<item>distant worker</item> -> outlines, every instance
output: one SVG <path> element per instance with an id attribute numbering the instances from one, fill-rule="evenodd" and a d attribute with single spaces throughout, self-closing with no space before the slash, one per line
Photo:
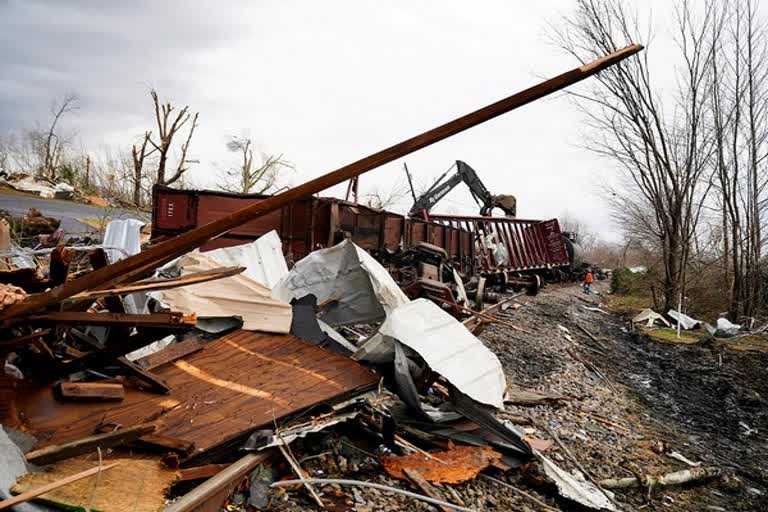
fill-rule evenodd
<path id="1" fill-rule="evenodd" d="M 583 284 L 584 293 L 589 294 L 591 291 L 591 286 L 592 284 L 594 279 L 592 274 L 591 269 L 588 268 L 584 279 Z"/>

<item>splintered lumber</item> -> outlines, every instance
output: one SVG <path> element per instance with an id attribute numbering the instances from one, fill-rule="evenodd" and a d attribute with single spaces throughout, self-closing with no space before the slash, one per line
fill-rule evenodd
<path id="1" fill-rule="evenodd" d="M 84 356 L 72 361 L 62 364 L 57 370 L 53 378 L 56 378 L 68 375 L 74 372 L 86 369 L 96 369 L 102 366 L 110 363 L 122 356 L 135 350 L 142 348 L 167 335 L 167 330 L 140 329 L 137 333 L 121 340 L 120 344 L 113 344 L 102 350 L 96 350 Z"/>
<path id="2" fill-rule="evenodd" d="M 421 492 L 430 497 L 437 500 L 442 500 L 442 496 L 438 494 L 434 487 L 430 485 L 418 471 L 414 469 L 406 469 L 402 470 L 408 478 Z M 444 512 L 449 512 L 453 509 L 443 506 L 437 505 L 435 506 Z"/>
<path id="3" fill-rule="evenodd" d="M 479 312 L 484 315 L 492 315 L 502 310 L 505 305 L 517 299 L 526 292 L 520 292 L 512 295 L 486 308 Z M 473 315 L 462 321 L 462 322 L 470 331 L 482 324 L 482 319 L 478 316 Z"/>
<path id="4" fill-rule="evenodd" d="M 156 392 L 164 394 L 170 391 L 169 385 L 160 377 L 124 357 L 119 357 L 114 361 L 125 370 L 126 370 L 135 378 L 139 380 L 142 385 L 141 387 Z"/>
<path id="5" fill-rule="evenodd" d="M 131 444 L 148 451 L 152 450 L 156 451 L 177 453 L 182 456 L 186 457 L 193 453 L 195 446 L 193 442 L 181 440 L 170 437 L 157 434 L 149 434 L 140 438 Z"/>
<path id="6" fill-rule="evenodd" d="M 97 447 L 103 449 L 120 445 L 132 441 L 155 431 L 157 427 L 153 424 L 143 424 L 117 430 L 113 432 L 86 437 L 75 441 L 58 445 L 53 445 L 29 452 L 25 455 L 27 462 L 39 465 L 45 465 L 89 452 L 95 451 Z"/>
<path id="7" fill-rule="evenodd" d="M 21 503 L 25 502 L 59 488 L 112 468 L 119 465 L 119 461 L 107 465 L 95 467 L 35 488 L 8 499 L 0 502 L 0 510 L 6 509 Z"/>
<path id="8" fill-rule="evenodd" d="M 51 312 L 28 316 L 26 320 L 30 322 L 49 323 L 59 325 L 83 325 L 115 327 L 145 327 L 158 328 L 181 329 L 185 328 L 190 329 L 194 327 L 196 320 L 194 316 L 190 317 L 177 312 L 141 314 L 113 313 L 97 313 L 70 311 L 63 312 Z"/>
<path id="9" fill-rule="evenodd" d="M 647 487 L 680 485 L 680 484 L 706 480 L 716 478 L 722 476 L 722 469 L 715 467 L 698 467 L 674 472 L 655 476 L 649 475 L 644 477 L 642 484 Z M 641 485 L 637 477 L 626 477 L 622 478 L 613 478 L 601 480 L 599 483 L 600 487 L 607 489 L 615 489 L 639 487 Z"/>
<path id="10" fill-rule="evenodd" d="M 233 267 L 221 267 L 210 270 L 193 273 L 174 278 L 164 279 L 151 279 L 143 280 L 113 288 L 94 290 L 79 293 L 69 298 L 71 300 L 93 300 L 104 297 L 116 296 L 139 292 L 158 291 L 216 280 L 242 273 L 246 267 L 231 266 Z"/>
<path id="11" fill-rule="evenodd" d="M 117 383 L 81 382 L 63 382 L 59 384 L 57 391 L 60 398 L 71 400 L 122 400 L 125 395 L 123 384 Z"/>
<path id="12" fill-rule="evenodd" d="M 207 465 L 191 467 L 179 470 L 179 481 L 184 481 L 206 479 L 216 475 L 230 466 L 230 464 L 207 464 Z"/>
<path id="13" fill-rule="evenodd" d="M 216 496 L 222 494 L 229 489 L 234 486 L 252 470 L 271 456 L 270 451 L 253 454 L 248 454 L 215 475 L 167 507 L 163 512 L 186 512 L 194 510 L 199 506 Z"/>
<path id="14" fill-rule="evenodd" d="M 138 366 L 146 370 L 151 370 L 202 349 L 206 343 L 195 337 L 193 337 L 171 345 L 155 353 L 146 356 L 135 361 Z"/>
<path id="15" fill-rule="evenodd" d="M 116 284 L 136 278 L 137 272 L 146 272 L 166 263 L 243 224 L 298 200 L 354 178 L 362 174 L 473 127 L 576 83 L 641 51 L 642 45 L 634 44 L 533 86 L 520 92 L 460 117 L 307 182 L 168 240 L 159 243 L 139 253 L 69 281 L 49 291 L 27 299 L 0 312 L 0 322 L 31 313 L 60 302 L 82 291 L 95 289 L 110 282 Z"/>
<path id="16" fill-rule="evenodd" d="M 164 507 L 169 489 L 178 477 L 177 471 L 167 467 L 155 458 L 145 459 L 135 456 L 130 458 L 112 458 L 104 461 L 105 468 L 108 464 L 119 463 L 116 467 L 43 494 L 38 499 L 43 502 L 52 504 L 58 509 L 83 512 L 87 510 L 110 512 L 157 512 Z M 89 454 L 52 465 L 45 472 L 31 473 L 20 477 L 18 483 L 12 487 L 11 492 L 23 492 L 30 489 L 91 467 L 95 464 L 93 455 Z"/>
<path id="17" fill-rule="evenodd" d="M 23 344 L 26 344 L 49 334 L 52 331 L 49 329 L 42 329 L 44 330 L 39 330 L 30 334 L 7 340 L 0 340 L 0 348 L 7 348 Z"/>

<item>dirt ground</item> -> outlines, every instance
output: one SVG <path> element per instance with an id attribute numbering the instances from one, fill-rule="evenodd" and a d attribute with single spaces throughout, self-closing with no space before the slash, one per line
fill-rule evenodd
<path id="1" fill-rule="evenodd" d="M 715 344 L 704 342 L 691 345 L 655 341 L 642 334 L 630 332 L 631 327 L 621 316 L 588 309 L 604 302 L 599 296 L 587 296 L 575 285 L 548 288 L 537 297 L 523 299 L 521 308 L 503 313 L 508 320 L 531 333 L 511 332 L 507 327 L 493 326 L 480 336 L 501 359 L 509 381 L 520 387 L 573 396 L 561 407 L 542 406 L 531 408 L 508 406 L 508 410 L 532 416 L 536 425 L 550 427 L 588 471 L 598 478 L 631 476 L 635 472 L 655 474 L 688 468 L 666 454 L 675 451 L 694 461 L 724 469 L 727 476 L 719 481 L 682 487 L 653 489 L 649 502 L 644 491 L 619 491 L 616 498 L 633 510 L 647 505 L 669 510 L 767 510 L 768 506 L 766 430 L 768 426 L 765 400 L 768 395 L 768 355 L 763 352 L 732 350 L 727 342 Z M 573 464 L 553 447 L 554 459 L 573 470 Z M 595 289 L 604 294 L 609 285 L 600 282 Z M 598 341 L 592 339 L 578 327 L 585 327 Z M 546 429 L 536 434 L 548 439 Z"/>
<path id="2" fill-rule="evenodd" d="M 595 479 L 660 474 L 689 468 L 686 464 L 668 455 L 674 451 L 692 461 L 724 469 L 725 476 L 714 481 L 648 490 L 617 490 L 615 496 L 622 510 L 717 511 L 768 510 L 766 423 L 765 399 L 768 395 L 768 381 L 765 377 L 768 356 L 766 352 L 732 350 L 727 343 L 715 345 L 711 343 L 679 344 L 652 340 L 641 333 L 633 333 L 623 316 L 608 312 L 601 295 L 584 295 L 577 284 L 550 286 L 536 297 L 525 297 L 498 315 L 519 329 L 495 323 L 488 326 L 479 338 L 499 356 L 513 390 L 531 390 L 567 397 L 556 404 L 532 406 L 507 405 L 506 412 L 531 418 L 530 435 L 553 443 L 545 453 L 565 470 L 587 472 Z M 544 506 L 504 486 L 478 478 L 458 485 L 434 485 L 443 498 L 479 511 L 579 510 L 574 504 L 558 499 L 552 489 L 543 488 L 524 466 L 494 475 L 543 502 Z M 355 478 L 410 489 L 408 484 L 390 479 L 377 463 L 375 454 L 353 447 L 342 431 L 324 439 L 323 445 L 294 447 L 311 477 Z M 323 487 L 324 498 L 332 503 L 328 509 L 367 512 L 382 510 L 437 510 L 431 506 L 375 489 Z M 316 510 L 301 491 L 284 494 L 271 510 Z M 597 293 L 606 293 L 608 282 L 596 284 Z"/>

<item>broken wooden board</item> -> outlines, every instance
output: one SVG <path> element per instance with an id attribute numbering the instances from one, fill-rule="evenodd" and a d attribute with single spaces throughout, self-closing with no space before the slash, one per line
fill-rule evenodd
<path id="1" fill-rule="evenodd" d="M 554 405 L 560 402 L 569 400 L 570 398 L 565 396 L 544 392 L 535 391 L 517 388 L 509 388 L 504 399 L 504 403 L 525 406 Z"/>
<path id="2" fill-rule="evenodd" d="M 203 350 L 157 368 L 154 372 L 170 385 L 171 391 L 166 395 L 156 395 L 128 388 L 124 400 L 119 403 L 65 403 L 55 400 L 51 387 L 28 388 L 18 393 L 16 406 L 23 421 L 22 428 L 39 438 L 42 447 L 52 444 L 59 444 L 92 435 L 100 425 L 113 424 L 125 427 L 155 421 L 158 425 L 157 435 L 195 444 L 193 458 L 222 445 L 245 438 L 253 430 L 273 425 L 273 421 L 319 403 L 337 401 L 375 387 L 378 381 L 377 376 L 349 358 L 312 346 L 293 336 L 237 331 L 210 342 Z M 0 424 L 14 425 L 0 418 Z"/>
<path id="3" fill-rule="evenodd" d="M 37 499 L 71 510 L 86 510 L 90 506 L 91 510 L 112 511 L 158 512 L 165 507 L 165 496 L 170 486 L 178 477 L 177 471 L 166 468 L 159 461 L 152 459 L 118 459 L 103 460 L 104 465 L 118 462 L 119 464 L 111 469 L 77 481 L 44 494 Z M 12 493 L 21 493 L 55 481 L 98 465 L 98 461 L 94 456 L 90 455 L 66 460 L 49 467 L 48 471 L 28 474 L 20 477 L 16 485 L 11 489 Z"/>
<path id="4" fill-rule="evenodd" d="M 159 351 L 141 358 L 135 361 L 138 366 L 148 371 L 197 351 L 202 350 L 207 343 L 195 337 L 192 337 L 177 343 L 172 344 Z"/>
<path id="5" fill-rule="evenodd" d="M 158 291 L 216 280 L 242 273 L 246 267 L 218 267 L 212 269 L 188 274 L 183 276 L 173 278 L 163 279 L 151 278 L 119 286 L 115 288 L 104 289 L 82 292 L 73 296 L 68 300 L 92 300 L 103 297 L 126 295 L 132 293 L 139 292 Z"/>
<path id="6" fill-rule="evenodd" d="M 409 480 L 405 470 L 415 470 L 426 480 L 430 482 L 449 483 L 460 483 L 473 478 L 481 471 L 496 461 L 501 460 L 502 454 L 488 447 L 468 446 L 454 446 L 445 451 L 431 453 L 432 459 L 421 453 L 416 453 L 405 456 L 397 456 L 383 457 L 382 462 L 383 466 L 387 473 L 396 478 L 403 480 Z"/>
<path id="7" fill-rule="evenodd" d="M 122 400 L 124 397 L 124 388 L 122 384 L 118 383 L 94 382 L 63 382 L 58 385 L 58 392 L 60 397 L 64 400 L 92 400 L 99 401 Z"/>
<path id="8" fill-rule="evenodd" d="M 51 445 L 25 453 L 27 462 L 38 465 L 45 465 L 87 453 L 92 453 L 99 449 L 106 449 L 124 444 L 143 436 L 150 434 L 156 430 L 156 426 L 152 424 L 134 426 L 90 436 L 60 445 Z"/>

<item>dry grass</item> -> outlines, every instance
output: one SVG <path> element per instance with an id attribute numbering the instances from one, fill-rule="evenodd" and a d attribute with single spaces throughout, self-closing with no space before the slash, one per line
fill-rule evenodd
<path id="1" fill-rule="evenodd" d="M 635 315 L 644 309 L 653 307 L 653 302 L 650 296 L 630 295 L 612 295 L 608 297 L 606 308 L 614 312 L 622 315 L 631 316 Z"/>
<path id="2" fill-rule="evenodd" d="M 701 330 L 691 331 L 686 331 L 682 330 L 678 338 L 676 328 L 654 328 L 650 329 L 643 329 L 643 332 L 651 338 L 658 341 L 666 342 L 690 344 L 696 343 L 706 336 L 706 332 Z"/>
<path id="3" fill-rule="evenodd" d="M 768 353 L 768 336 L 750 335 L 727 339 L 720 340 L 720 345 L 729 349 L 739 351 Z"/>

